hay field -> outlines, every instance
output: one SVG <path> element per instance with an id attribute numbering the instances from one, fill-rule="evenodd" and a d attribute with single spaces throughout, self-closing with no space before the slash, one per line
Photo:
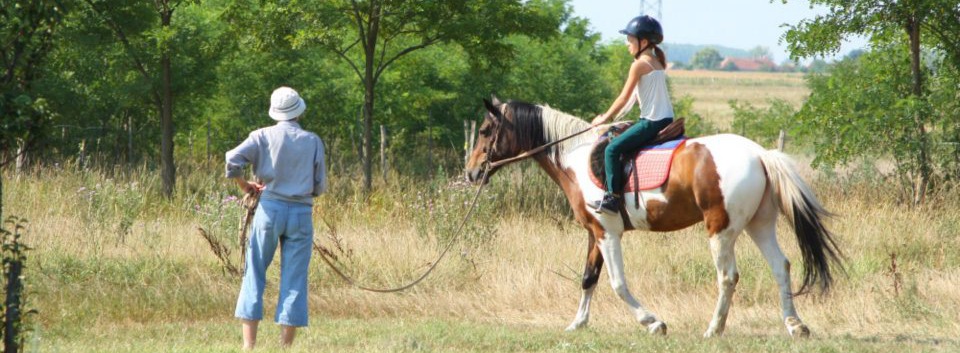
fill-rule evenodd
<path id="1" fill-rule="evenodd" d="M 669 75 L 673 97 L 681 97 L 688 95 L 694 98 L 693 110 L 722 129 L 728 127 L 733 118 L 733 112 L 728 103 L 732 100 L 749 103 L 757 107 L 767 107 L 770 99 L 782 99 L 796 107 L 800 106 L 810 92 L 806 88 L 803 73 L 736 72 L 695 70 L 669 70 Z"/>
<path id="2" fill-rule="evenodd" d="M 531 163 L 501 171 L 481 198 L 481 207 L 454 251 L 423 284 L 399 294 L 368 294 L 345 285 L 317 260 L 311 270 L 310 327 L 302 331 L 292 352 L 504 352 L 657 351 L 738 352 L 960 352 L 960 217 L 958 195 L 942 195 L 927 207 L 915 208 L 900 203 L 883 185 L 832 179 L 803 167 L 803 172 L 827 208 L 839 215 L 828 223 L 846 257 L 846 274 L 838 274 L 836 287 L 830 295 L 806 295 L 797 299 L 798 312 L 813 332 L 811 340 L 791 341 L 780 322 L 776 286 L 757 248 L 744 236 L 737 246 L 740 279 L 724 338 L 702 339 L 716 300 L 716 278 L 702 225 L 674 233 L 630 232 L 623 241 L 627 280 L 636 297 L 670 326 L 667 338 L 649 337 L 633 318 L 602 275 L 593 301 L 590 328 L 574 333 L 561 332 L 575 315 L 580 293 L 579 279 L 586 251 L 586 233 L 571 220 L 558 188 Z M 4 170 L 4 212 L 30 219 L 24 239 L 33 247 L 27 274 L 31 306 L 37 309 L 26 345 L 30 351 L 77 352 L 228 352 L 240 349 L 239 325 L 232 315 L 240 280 L 224 271 L 195 228 L 202 226 L 235 250 L 239 207 L 231 198 L 236 188 L 221 177 L 221 166 L 186 163 L 181 169 L 177 195 L 171 200 L 160 199 L 158 173 L 143 167 L 78 170 L 70 165 L 40 167 L 21 176 Z M 341 245 L 340 260 L 360 281 L 377 287 L 404 283 L 424 269 L 451 235 L 474 189 L 445 180 L 423 181 L 394 176 L 370 195 L 361 195 L 355 173 L 332 173 L 330 193 L 317 199 L 314 215 L 317 241 L 329 247 Z M 787 223 L 781 221 L 779 231 L 782 246 L 793 263 L 795 284 L 800 276 L 799 255 Z M 261 324 L 260 351 L 278 351 L 276 325 Z M 276 303 L 277 264 L 268 277 L 265 317 L 271 318 Z M 762 74 L 746 82 L 766 83 L 788 93 L 793 78 Z M 686 80 L 726 80 L 726 91 L 760 90 L 728 86 L 743 79 L 726 73 Z"/>

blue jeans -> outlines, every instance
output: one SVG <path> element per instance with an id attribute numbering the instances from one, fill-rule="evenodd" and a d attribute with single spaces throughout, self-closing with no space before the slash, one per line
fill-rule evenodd
<path id="1" fill-rule="evenodd" d="M 307 288 L 307 279 L 313 244 L 312 206 L 305 204 L 277 200 L 261 199 L 252 221 L 246 257 L 246 267 L 236 308 L 235 316 L 242 319 L 260 321 L 263 316 L 263 295 L 266 279 L 266 272 L 279 243 L 281 250 L 280 292 L 274 322 L 283 325 L 299 327 L 308 325 Z"/>

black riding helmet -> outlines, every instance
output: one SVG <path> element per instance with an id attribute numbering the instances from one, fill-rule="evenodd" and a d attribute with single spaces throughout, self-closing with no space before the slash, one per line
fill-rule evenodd
<path id="1" fill-rule="evenodd" d="M 625 29 L 618 31 L 622 34 L 633 36 L 639 39 L 646 39 L 653 44 L 660 44 L 663 39 L 663 31 L 659 22 L 655 18 L 646 15 L 636 17 L 629 21 Z"/>

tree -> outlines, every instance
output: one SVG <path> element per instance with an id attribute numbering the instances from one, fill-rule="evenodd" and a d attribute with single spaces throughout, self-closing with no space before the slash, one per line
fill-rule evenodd
<path id="1" fill-rule="evenodd" d="M 908 91 L 912 98 L 912 112 L 913 122 L 911 138 L 916 140 L 914 169 L 913 204 L 920 204 L 925 197 L 932 172 L 930 155 L 931 151 L 930 137 L 927 126 L 930 108 L 927 101 L 928 92 L 924 86 L 924 69 L 921 63 L 921 41 L 925 30 L 934 35 L 947 50 L 947 54 L 953 58 L 960 56 L 954 49 L 960 49 L 955 30 L 960 27 L 960 11 L 955 1 L 939 0 L 915 0 L 888 2 L 879 2 L 868 0 L 815 0 L 810 3 L 830 7 L 828 14 L 805 20 L 789 28 L 783 37 L 787 42 L 792 58 L 837 52 L 843 39 L 850 35 L 866 35 L 875 43 L 907 43 L 910 54 L 909 66 L 912 84 Z"/>
<path id="2" fill-rule="evenodd" d="M 723 58 L 716 49 L 707 47 L 694 54 L 689 65 L 695 69 L 717 69 L 723 60 Z"/>
<path id="3" fill-rule="evenodd" d="M 176 181 L 176 168 L 174 158 L 174 139 L 175 133 L 173 121 L 174 95 L 172 87 L 173 79 L 173 72 L 171 60 L 174 32 L 171 26 L 174 12 L 184 4 L 195 2 L 194 0 L 152 0 L 153 15 L 159 17 L 160 28 L 151 33 L 151 38 L 159 52 L 157 65 L 159 69 L 155 68 L 146 60 L 150 53 L 132 42 L 128 30 L 129 25 L 143 30 L 143 23 L 136 22 L 142 17 L 125 17 L 129 13 L 142 14 L 145 3 L 136 1 L 129 3 L 108 2 L 97 0 L 83 0 L 86 5 L 97 14 L 122 45 L 132 64 L 144 81 L 151 83 L 150 95 L 156 107 L 160 122 L 161 137 L 160 152 L 162 188 L 164 196 L 172 197 Z M 155 76 L 155 71 L 159 71 L 159 77 Z"/>
<path id="4" fill-rule="evenodd" d="M 38 137 L 50 115 L 44 99 L 36 95 L 32 86 L 38 76 L 39 67 L 46 57 L 51 47 L 51 43 L 62 18 L 62 5 L 57 1 L 0 0 L 0 69 L 0 130 L 0 168 L 26 152 Z M 0 177 L 0 220 L 2 220 L 2 196 L 3 185 Z M 12 157 L 9 150 L 16 147 L 17 151 Z"/>
<path id="5" fill-rule="evenodd" d="M 235 25 L 247 29 L 255 37 L 287 42 L 294 48 L 322 47 L 333 52 L 349 65 L 363 86 L 363 133 L 361 153 L 364 176 L 364 189 L 370 190 L 372 178 L 372 165 L 371 160 L 373 121 L 377 98 L 377 87 L 384 72 L 400 59 L 411 53 L 442 43 L 457 43 L 470 53 L 491 61 L 498 61 L 511 57 L 512 48 L 500 40 L 511 34 L 524 33 L 543 37 L 555 34 L 564 3 L 560 1 L 528 1 L 512 0 L 460 1 L 344 0 L 302 3 L 291 5 L 263 3 L 258 5 L 248 1 L 237 0 L 226 15 Z"/>
<path id="6" fill-rule="evenodd" d="M 750 50 L 749 53 L 751 58 L 756 59 L 769 58 L 773 58 L 768 47 L 761 46 L 757 46 Z"/>

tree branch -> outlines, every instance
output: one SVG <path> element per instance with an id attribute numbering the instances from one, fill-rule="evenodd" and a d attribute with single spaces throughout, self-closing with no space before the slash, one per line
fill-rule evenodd
<path id="1" fill-rule="evenodd" d="M 359 32 L 359 36 L 362 40 L 365 51 L 367 49 L 369 44 L 366 40 L 366 35 L 365 26 L 359 6 L 356 0 L 351 0 L 352 8 L 354 13 L 354 17 L 357 23 L 357 27 Z"/>
<path id="2" fill-rule="evenodd" d="M 91 0 L 84 0 L 95 12 L 103 16 L 108 25 L 118 37 L 124 47 L 134 62 L 136 68 L 148 83 L 152 78 L 147 71 L 145 66 L 136 53 L 119 24 L 114 21 L 107 13 L 97 8 Z M 160 98 L 159 94 L 155 89 L 151 89 L 155 99 L 159 102 Z"/>
<path id="3" fill-rule="evenodd" d="M 377 80 L 383 71 L 393 62 L 399 58 L 416 50 L 423 49 L 438 42 L 443 37 L 439 35 L 437 37 L 431 38 L 426 39 L 419 44 L 414 46 L 408 47 L 399 52 L 395 55 L 385 62 L 381 61 L 381 63 L 377 69 L 373 79 Z"/>
<path id="4" fill-rule="evenodd" d="M 359 39 L 353 43 L 342 50 L 342 51 L 333 47 L 333 51 L 344 61 L 350 65 L 350 66 L 362 81 L 364 77 L 363 73 L 359 69 L 359 68 L 350 58 L 346 56 L 346 52 L 360 41 Z"/>

